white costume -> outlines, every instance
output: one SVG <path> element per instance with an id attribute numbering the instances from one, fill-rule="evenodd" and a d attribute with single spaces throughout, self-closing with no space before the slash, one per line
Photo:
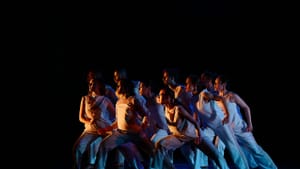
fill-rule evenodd
<path id="1" fill-rule="evenodd" d="M 199 95 L 199 99 L 195 104 L 196 107 L 199 112 L 200 117 L 209 127 L 213 129 L 215 133 L 222 141 L 225 145 L 228 151 L 233 163 L 234 164 L 236 168 L 243 169 L 249 169 L 248 163 L 246 158 L 237 141 L 230 126 L 227 124 L 223 124 L 224 113 L 219 106 L 215 103 L 217 101 L 213 100 L 207 101 L 204 98 L 204 93 L 206 92 L 210 92 L 206 89 L 205 89 L 201 91 Z"/>

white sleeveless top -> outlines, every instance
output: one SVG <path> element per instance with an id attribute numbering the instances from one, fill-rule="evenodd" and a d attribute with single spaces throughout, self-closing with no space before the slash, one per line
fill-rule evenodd
<path id="1" fill-rule="evenodd" d="M 229 119 L 229 121 L 234 130 L 240 130 L 242 128 L 246 128 L 247 126 L 247 124 L 243 119 L 239 111 L 239 109 L 238 105 L 234 102 L 232 102 L 227 99 L 226 98 L 226 102 L 227 108 L 230 114 Z"/>
<path id="2" fill-rule="evenodd" d="M 175 106 L 175 107 L 171 109 L 165 108 L 165 115 L 168 125 L 168 127 L 172 134 L 176 136 L 192 138 L 196 138 L 196 129 L 194 125 L 188 120 L 181 116 L 180 115 L 179 111 L 178 106 Z M 174 113 L 174 117 L 172 120 L 171 115 L 171 113 L 170 112 Z"/>
<path id="3" fill-rule="evenodd" d="M 217 105 L 215 100 L 205 101 L 204 98 L 204 92 L 209 92 L 206 88 L 199 93 L 199 98 L 197 102 L 196 101 L 195 106 L 199 112 L 199 113 L 201 117 L 207 124 L 209 126 L 214 128 L 220 126 L 218 125 L 222 125 L 222 120 L 224 117 L 224 113 L 221 108 Z"/>
<path id="4" fill-rule="evenodd" d="M 85 123 L 85 131 L 90 132 L 96 133 L 98 128 L 104 128 L 110 126 L 112 123 L 113 122 L 109 119 L 110 115 L 110 114 L 107 109 L 108 101 L 110 100 L 104 96 L 97 96 L 93 98 L 90 97 L 92 96 L 84 96 L 85 98 L 85 110 L 86 114 L 85 114 L 88 118 L 95 119 L 95 124 L 93 124 Z"/>
<path id="5" fill-rule="evenodd" d="M 137 113 L 133 112 L 127 111 L 129 109 L 129 105 L 126 103 L 121 103 L 117 102 L 116 105 L 116 117 L 118 128 L 118 129 L 126 131 L 135 133 L 140 131 L 141 129 L 141 127 L 140 122 L 138 118 Z"/>

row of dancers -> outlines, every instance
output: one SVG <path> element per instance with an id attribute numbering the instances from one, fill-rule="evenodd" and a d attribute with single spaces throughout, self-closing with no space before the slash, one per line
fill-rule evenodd
<path id="1" fill-rule="evenodd" d="M 82 96 L 79 111 L 79 121 L 84 124 L 84 130 L 76 141 L 73 148 L 74 169 L 105 169 L 109 168 L 142 169 L 175 169 L 173 154 L 177 148 L 183 154 L 190 168 L 199 169 L 204 166 L 219 169 L 252 169 L 256 168 L 271 169 L 277 169 L 276 165 L 268 154 L 256 141 L 252 132 L 253 128 L 250 108 L 238 94 L 228 89 L 229 79 L 224 75 L 209 71 L 205 71 L 200 74 L 189 74 L 185 79 L 185 85 L 178 83 L 178 76 L 177 69 L 162 69 L 162 81 L 164 85 L 157 90 L 157 84 L 153 81 L 146 79 L 133 80 L 128 78 L 126 69 L 119 69 L 114 71 L 113 75 L 116 88 L 114 89 L 104 81 L 99 72 L 91 71 L 87 75 L 88 89 L 88 94 Z M 231 163 L 224 154 L 226 149 Z"/>

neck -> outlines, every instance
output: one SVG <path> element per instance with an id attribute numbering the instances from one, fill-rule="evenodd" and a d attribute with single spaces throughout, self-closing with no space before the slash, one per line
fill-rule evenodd
<path id="1" fill-rule="evenodd" d="M 166 106 L 168 109 L 172 109 L 176 106 L 175 105 L 171 103 L 167 103 L 169 104 L 166 104 Z"/>
<path id="2" fill-rule="evenodd" d="M 176 89 L 177 85 L 176 83 L 172 83 L 168 85 L 170 89 L 174 91 Z"/>
<path id="3" fill-rule="evenodd" d="M 93 91 L 92 91 L 90 95 L 93 97 L 99 96 L 100 95 L 99 92 Z"/>
<path id="4" fill-rule="evenodd" d="M 224 95 L 228 94 L 228 92 L 225 88 L 224 90 L 220 91 L 220 95 L 222 96 L 226 96 Z"/>

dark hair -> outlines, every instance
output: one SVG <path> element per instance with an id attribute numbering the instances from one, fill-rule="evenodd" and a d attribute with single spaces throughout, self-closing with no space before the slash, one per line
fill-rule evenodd
<path id="1" fill-rule="evenodd" d="M 175 94 L 174 91 L 172 91 L 169 87 L 165 87 L 160 90 L 163 90 L 165 91 L 165 95 L 173 99 L 173 104 L 178 105 L 182 105 L 183 107 L 183 104 L 175 98 Z"/>
<path id="2" fill-rule="evenodd" d="M 200 77 L 200 81 L 207 80 L 209 80 L 214 81 L 217 75 L 217 73 L 207 70 L 206 70 L 202 73 L 201 73 Z"/>
<path id="3" fill-rule="evenodd" d="M 95 81 L 96 84 L 97 82 L 100 94 L 101 95 L 105 95 L 106 91 L 106 87 L 103 79 L 101 78 L 96 78 L 94 79 Z"/>
<path id="4" fill-rule="evenodd" d="M 166 87 L 162 89 L 166 90 L 165 91 L 165 95 L 169 96 L 170 97 L 175 99 L 175 95 L 174 90 L 173 92 L 170 88 Z"/>
<path id="5" fill-rule="evenodd" d="M 227 83 L 226 84 L 226 88 L 229 88 L 229 79 L 226 75 L 222 74 L 220 74 L 215 78 L 218 78 L 219 79 L 221 84 Z"/>
<path id="6" fill-rule="evenodd" d="M 128 79 L 128 74 L 126 69 L 124 68 L 118 68 L 120 69 L 115 69 L 114 72 L 117 72 L 120 79 Z"/>
<path id="7" fill-rule="evenodd" d="M 174 78 L 176 82 L 177 81 L 179 80 L 179 75 L 180 73 L 178 69 L 176 68 L 166 68 L 162 70 L 162 73 L 167 73 L 170 78 Z"/>
<path id="8" fill-rule="evenodd" d="M 120 79 L 119 84 L 118 84 L 120 88 L 119 89 L 118 93 L 124 95 L 125 95 L 126 99 L 127 98 L 131 96 L 135 96 L 134 87 L 134 85 L 132 81 L 128 79 Z"/>
<path id="9" fill-rule="evenodd" d="M 194 74 L 189 74 L 191 75 L 188 75 L 186 79 L 190 79 L 190 80 L 192 84 L 197 86 L 197 92 L 198 92 L 202 91 L 205 87 L 201 82 L 200 84 L 200 79 L 198 75 Z"/>
<path id="10" fill-rule="evenodd" d="M 142 84 L 146 87 L 151 87 L 151 91 L 154 93 L 158 93 L 159 91 L 157 83 L 155 81 L 148 79 L 142 79 L 141 78 L 140 83 L 144 83 Z"/>
<path id="11" fill-rule="evenodd" d="M 96 68 L 91 68 L 89 69 L 88 69 L 86 77 L 87 78 L 87 82 L 93 78 L 102 79 L 104 80 L 104 77 L 101 71 L 99 70 L 94 69 Z"/>

